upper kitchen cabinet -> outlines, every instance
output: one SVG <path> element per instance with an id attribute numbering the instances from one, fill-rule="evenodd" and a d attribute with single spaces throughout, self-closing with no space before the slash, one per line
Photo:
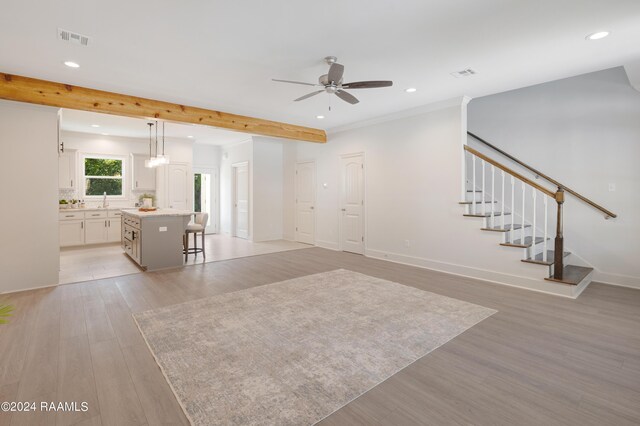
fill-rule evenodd
<path id="1" fill-rule="evenodd" d="M 132 158 L 132 190 L 137 191 L 154 191 L 156 187 L 156 168 L 145 168 L 145 160 L 149 159 L 146 155 L 136 154 L 131 154 Z"/>
<path id="2" fill-rule="evenodd" d="M 77 152 L 74 150 L 66 150 L 59 154 L 59 189 L 76 189 L 78 184 L 76 176 L 77 176 Z"/>

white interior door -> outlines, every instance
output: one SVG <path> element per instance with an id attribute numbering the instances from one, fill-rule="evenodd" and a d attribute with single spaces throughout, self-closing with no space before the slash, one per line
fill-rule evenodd
<path id="1" fill-rule="evenodd" d="M 241 163 L 233 166 L 234 186 L 234 216 L 234 236 L 241 238 L 248 239 L 249 237 L 249 176 L 248 163 Z"/>
<path id="2" fill-rule="evenodd" d="M 188 195 L 189 185 L 189 181 L 188 177 L 189 173 L 188 166 L 183 164 L 168 164 L 168 204 L 169 208 L 184 210 L 189 210 Z"/>
<path id="3" fill-rule="evenodd" d="M 364 254 L 364 163 L 363 154 L 356 155 L 350 155 L 341 157 L 341 188 L 340 192 L 341 210 L 341 224 L 340 228 L 341 234 L 341 249 L 348 252 Z"/>
<path id="4" fill-rule="evenodd" d="M 315 162 L 302 162 L 296 164 L 296 210 L 295 214 L 296 230 L 296 240 L 308 244 L 315 244 L 315 189 L 316 185 L 315 180 Z"/>

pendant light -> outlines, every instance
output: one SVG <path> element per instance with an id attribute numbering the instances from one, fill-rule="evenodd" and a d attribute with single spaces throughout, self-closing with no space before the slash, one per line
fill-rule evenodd
<path id="1" fill-rule="evenodd" d="M 165 123 L 163 120 L 162 127 L 162 154 L 158 155 L 156 151 L 156 163 L 159 165 L 165 165 L 170 163 L 169 157 L 165 154 Z"/>
<path id="2" fill-rule="evenodd" d="M 154 157 L 152 157 L 152 128 L 154 125 L 154 123 L 150 122 L 146 124 L 149 126 L 149 159 L 145 160 L 145 167 L 147 168 L 151 168 L 155 167 L 155 161 L 156 161 Z"/>

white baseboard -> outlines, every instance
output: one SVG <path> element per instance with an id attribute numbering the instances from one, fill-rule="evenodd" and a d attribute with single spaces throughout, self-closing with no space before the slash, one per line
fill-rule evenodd
<path id="1" fill-rule="evenodd" d="M 640 289 L 640 277 L 636 277 L 616 274 L 594 270 L 594 276 L 593 281 L 609 285 L 639 289 Z"/>
<path id="2" fill-rule="evenodd" d="M 532 291 L 575 299 L 584 289 L 588 284 L 576 289 L 576 287 L 563 284 L 554 283 L 549 281 L 533 279 L 528 277 L 519 276 L 493 271 L 423 258 L 376 250 L 367 249 L 365 255 L 372 258 L 390 261 L 396 263 L 423 268 L 455 275 L 508 286 L 521 288 Z"/>
<path id="3" fill-rule="evenodd" d="M 340 251 L 339 243 L 335 242 L 325 241 L 319 240 L 315 240 L 315 245 L 319 247 L 328 249 L 336 251 Z"/>

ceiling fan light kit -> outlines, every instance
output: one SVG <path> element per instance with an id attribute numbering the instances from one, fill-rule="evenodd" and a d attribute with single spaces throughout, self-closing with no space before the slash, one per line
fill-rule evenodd
<path id="1" fill-rule="evenodd" d="M 320 76 L 317 84 L 287 80 L 274 79 L 272 81 L 310 86 L 323 88 L 295 99 L 296 102 L 304 100 L 323 92 L 330 94 L 334 94 L 344 101 L 350 104 L 357 104 L 360 100 L 343 89 L 362 89 L 388 87 L 392 86 L 393 82 L 387 80 L 354 82 L 350 83 L 343 83 L 344 65 L 337 63 L 336 56 L 328 56 L 323 59 L 329 66 L 329 72 Z"/>

